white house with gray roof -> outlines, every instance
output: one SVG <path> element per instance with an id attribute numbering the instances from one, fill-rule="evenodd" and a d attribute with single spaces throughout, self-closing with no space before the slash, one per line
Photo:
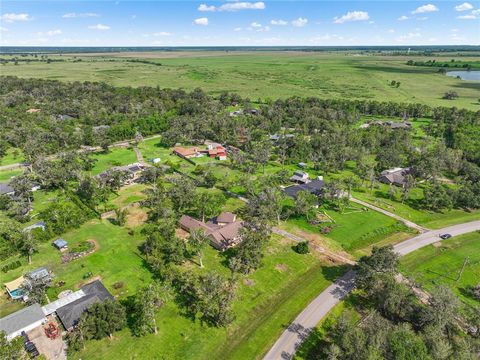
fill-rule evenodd
<path id="1" fill-rule="evenodd" d="M 5 331 L 8 341 L 18 336 L 20 336 L 23 331 L 27 332 L 41 325 L 46 322 L 46 318 L 44 312 L 39 304 L 34 304 L 28 307 L 27 307 L 5 317 L 0 319 L 0 331 Z"/>

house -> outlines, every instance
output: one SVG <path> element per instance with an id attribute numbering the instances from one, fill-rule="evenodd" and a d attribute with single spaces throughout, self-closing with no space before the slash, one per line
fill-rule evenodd
<path id="1" fill-rule="evenodd" d="M 180 227 L 184 230 L 190 232 L 197 230 L 202 229 L 209 238 L 212 246 L 218 250 L 223 251 L 231 247 L 235 246 L 241 242 L 241 230 L 243 226 L 243 221 L 237 221 L 236 215 L 229 212 L 224 212 L 205 223 L 186 215 L 182 216 L 180 220 Z"/>
<path id="2" fill-rule="evenodd" d="M 227 152 L 225 148 L 221 145 L 218 145 L 214 148 L 210 148 L 210 146 L 209 145 L 208 153 L 209 157 L 214 158 L 216 158 L 220 160 L 226 160 L 227 158 Z"/>
<path id="3" fill-rule="evenodd" d="M 56 248 L 61 251 L 66 251 L 64 250 L 68 249 L 68 244 L 66 240 L 60 238 L 53 241 L 52 245 Z"/>
<path id="4" fill-rule="evenodd" d="M 406 176 L 411 173 L 411 168 L 395 168 L 391 169 L 382 171 L 378 179 L 381 182 L 386 184 L 398 186 L 400 187 L 404 187 L 407 181 L 407 180 Z"/>
<path id="5" fill-rule="evenodd" d="M 15 190 L 10 186 L 6 183 L 0 183 L 0 195 L 3 195 L 12 196 L 15 194 Z"/>
<path id="6" fill-rule="evenodd" d="M 23 230 L 23 232 L 27 232 L 31 231 L 35 229 L 42 229 L 42 231 L 45 231 L 46 229 L 46 224 L 44 221 L 40 221 L 36 223 L 26 227 Z"/>
<path id="7" fill-rule="evenodd" d="M 278 145 L 279 140 L 282 139 L 287 139 L 287 140 L 291 139 L 295 137 L 295 134 L 271 134 L 273 135 L 269 135 L 269 140 L 273 142 L 275 144 L 273 145 Z"/>
<path id="8" fill-rule="evenodd" d="M 310 182 L 309 176 L 308 173 L 301 171 L 295 171 L 293 176 L 289 179 L 292 181 L 298 183 L 305 184 L 309 182 Z"/>
<path id="9" fill-rule="evenodd" d="M 81 287 L 83 294 L 79 293 L 75 295 L 79 298 L 67 304 L 56 309 L 56 315 L 67 331 L 70 331 L 77 323 L 83 313 L 94 304 L 98 302 L 102 302 L 108 299 L 110 300 L 114 300 L 114 298 L 104 286 L 100 280 L 97 280 Z"/>
<path id="10" fill-rule="evenodd" d="M 23 289 L 22 291 L 22 286 L 26 279 L 22 276 L 10 282 L 4 284 L 6 288 L 7 292 L 12 299 L 15 300 L 22 299 L 24 295 L 25 295 Z"/>
<path id="11" fill-rule="evenodd" d="M 411 129 L 412 125 L 411 123 L 406 121 L 402 122 L 396 122 L 388 121 L 384 123 L 392 129 Z"/>
<path id="12" fill-rule="evenodd" d="M 16 337 L 21 335 L 22 332 L 27 332 L 41 325 L 47 321 L 44 312 L 39 304 L 34 304 L 29 306 L 7 316 L 0 319 L 0 331 L 5 331 L 7 340 L 11 340 Z"/>
<path id="13" fill-rule="evenodd" d="M 186 159 L 191 158 L 203 156 L 199 147 L 190 147 L 186 148 L 177 146 L 173 148 L 173 153 L 178 156 Z"/>
<path id="14" fill-rule="evenodd" d="M 97 133 L 105 131 L 106 131 L 111 127 L 108 125 L 100 125 L 98 126 L 93 126 L 92 128 L 93 132 Z"/>
<path id="15" fill-rule="evenodd" d="M 154 164 L 157 164 L 161 162 L 161 158 L 154 158 L 152 160 L 151 158 L 151 162 Z"/>
<path id="16" fill-rule="evenodd" d="M 284 191 L 287 196 L 294 198 L 296 198 L 298 193 L 301 191 L 306 191 L 313 194 L 319 197 L 322 193 L 325 185 L 323 179 L 320 178 L 315 180 L 310 181 L 307 183 L 290 186 L 285 188 Z"/>
<path id="17" fill-rule="evenodd" d="M 109 179 L 109 175 L 113 172 L 124 172 L 126 175 L 126 179 L 123 184 L 130 184 L 134 182 L 139 179 L 143 172 L 145 168 L 145 166 L 139 163 L 134 163 L 124 166 L 117 166 L 103 172 L 95 176 L 98 179 L 104 180 Z"/>
<path id="18" fill-rule="evenodd" d="M 51 283 L 52 279 L 52 275 L 48 270 L 46 267 L 41 267 L 31 271 L 25 275 L 26 281 L 33 281 L 37 283 L 47 284 Z"/>

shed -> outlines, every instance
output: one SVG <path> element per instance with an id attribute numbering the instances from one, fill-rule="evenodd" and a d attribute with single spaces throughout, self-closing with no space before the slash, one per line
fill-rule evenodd
<path id="1" fill-rule="evenodd" d="M 52 244 L 59 250 L 62 250 L 68 248 L 68 244 L 67 241 L 61 238 L 58 238 L 60 239 L 56 239 Z"/>
<path id="2" fill-rule="evenodd" d="M 20 310 L 5 317 L 0 320 L 0 331 L 6 331 L 7 339 L 10 340 L 18 336 L 20 336 L 23 331 L 27 332 L 41 325 L 46 319 L 44 314 L 39 304 L 34 304 L 30 306 Z"/>

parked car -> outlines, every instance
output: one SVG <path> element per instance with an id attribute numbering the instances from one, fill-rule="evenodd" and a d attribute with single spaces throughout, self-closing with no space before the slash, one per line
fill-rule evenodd
<path id="1" fill-rule="evenodd" d="M 38 351 L 38 350 L 33 342 L 29 341 L 25 343 L 25 347 L 26 351 L 30 354 L 30 356 L 34 358 L 40 355 Z"/>
<path id="2" fill-rule="evenodd" d="M 29 337 L 28 336 L 24 330 L 23 332 L 22 330 L 21 335 L 24 339 L 25 344 L 26 343 L 30 341 Z"/>
<path id="3" fill-rule="evenodd" d="M 451 238 L 452 236 L 453 235 L 447 233 L 445 234 L 440 235 L 440 238 L 444 240 L 447 239 Z"/>

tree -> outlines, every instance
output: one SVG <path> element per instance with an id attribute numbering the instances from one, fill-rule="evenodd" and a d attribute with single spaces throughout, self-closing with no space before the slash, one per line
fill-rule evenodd
<path id="1" fill-rule="evenodd" d="M 427 185 L 424 190 L 424 206 L 428 209 L 434 211 L 439 211 L 443 209 L 451 209 L 453 205 L 453 201 L 451 193 L 447 187 L 443 185 L 436 182 L 434 182 Z"/>
<path id="2" fill-rule="evenodd" d="M 79 327 L 84 331 L 86 339 L 100 339 L 108 336 L 108 337 L 112 338 L 114 332 L 120 330 L 126 326 L 126 314 L 125 309 L 118 301 L 107 299 L 102 302 L 95 303 L 85 311 L 81 317 Z"/>
<path id="3" fill-rule="evenodd" d="M 392 332 L 389 338 L 389 348 L 388 352 L 391 358 L 398 360 L 431 360 L 425 344 L 420 337 L 415 334 L 408 324 L 402 324 L 399 328 Z"/>
<path id="4" fill-rule="evenodd" d="M 26 236 L 25 236 L 21 239 L 23 240 L 20 246 L 21 251 L 28 257 L 28 263 L 31 264 L 32 256 L 37 250 L 38 246 L 37 242 L 35 238 L 31 233 L 32 232 L 27 232 Z"/>
<path id="5" fill-rule="evenodd" d="M 301 191 L 296 194 L 295 203 L 295 213 L 298 215 L 302 215 L 306 217 L 307 221 L 314 215 L 315 209 L 318 205 L 318 197 L 315 195 L 307 191 Z"/>
<path id="6" fill-rule="evenodd" d="M 20 360 L 21 359 L 27 359 L 29 358 L 24 349 L 24 341 L 22 337 L 17 337 L 11 340 L 12 341 L 7 340 L 7 335 L 4 331 L 0 331 L 0 358 L 5 360 L 16 359 Z"/>
<path id="7" fill-rule="evenodd" d="M 261 264 L 265 247 L 270 237 L 270 229 L 265 224 L 257 223 L 246 223 L 241 233 L 242 241 L 239 246 L 235 249 L 234 254 L 229 261 L 229 266 L 232 271 L 247 274 L 257 269 Z"/>
<path id="8" fill-rule="evenodd" d="M 271 146 L 270 142 L 265 140 L 266 141 L 255 142 L 257 143 L 252 144 L 252 160 L 257 163 L 261 165 L 263 169 L 263 173 L 265 173 L 265 166 L 270 158 L 271 154 Z"/>
<path id="9" fill-rule="evenodd" d="M 453 100 L 459 97 L 457 92 L 452 90 L 445 92 L 445 93 L 442 98 L 445 99 L 449 100 Z"/>
<path id="10" fill-rule="evenodd" d="M 295 251 L 300 254 L 306 254 L 310 252 L 309 247 L 309 242 L 307 241 L 303 241 L 305 242 L 301 242 L 294 246 Z"/>
<path id="11" fill-rule="evenodd" d="M 444 286 L 438 286 L 433 290 L 429 299 L 429 306 L 425 308 L 421 315 L 421 320 L 424 325 L 432 325 L 443 331 L 448 325 L 452 325 L 458 312 L 459 304 L 459 300 L 450 289 Z"/>
<path id="12" fill-rule="evenodd" d="M 270 223 L 276 222 L 279 223 L 283 209 L 284 194 L 280 191 L 273 187 L 266 187 L 256 195 L 257 194 L 252 194 L 249 198 L 249 205 L 247 208 L 247 216 L 250 218 L 260 219 L 263 221 Z"/>
<path id="13" fill-rule="evenodd" d="M 46 290 L 49 284 L 29 278 L 29 279 L 25 281 L 22 285 L 22 289 L 25 294 L 28 294 L 28 304 L 31 305 L 36 303 L 43 304 L 46 302 Z"/>
<path id="14" fill-rule="evenodd" d="M 192 202 L 195 209 L 198 215 L 204 223 L 206 217 L 209 218 L 216 214 L 220 211 L 221 207 L 225 202 L 225 196 L 221 193 L 214 192 L 208 191 L 199 191 L 195 193 L 195 197 Z"/>
<path id="15" fill-rule="evenodd" d="M 115 222 L 120 226 L 124 226 L 126 222 L 128 214 L 128 210 L 127 208 L 121 209 L 117 209 L 119 208 L 115 209 L 115 216 L 116 214 Z"/>
<path id="16" fill-rule="evenodd" d="M 202 229 L 201 229 L 191 231 L 188 241 L 188 244 L 191 250 L 191 252 L 197 255 L 199 260 L 200 267 L 202 268 L 204 267 L 203 262 L 203 251 L 206 246 L 211 242 L 209 238 Z"/>
<path id="17" fill-rule="evenodd" d="M 192 204 L 195 194 L 195 187 L 192 181 L 185 177 L 177 177 L 171 180 L 173 186 L 168 190 L 168 195 L 172 202 L 174 210 L 178 213 L 182 213 Z"/>
<path id="18" fill-rule="evenodd" d="M 136 294 L 134 302 L 134 326 L 133 324 L 134 335 L 141 336 L 151 333 L 157 334 L 158 332 L 156 317 L 156 310 L 164 305 L 166 301 L 170 298 L 171 289 L 166 286 L 157 282 L 154 282 L 142 289 Z"/>
<path id="19" fill-rule="evenodd" d="M 373 246 L 372 253 L 370 256 L 363 256 L 359 261 L 357 267 L 358 270 L 357 275 L 357 284 L 361 287 L 365 287 L 371 285 L 371 279 L 377 274 L 395 274 L 397 271 L 399 261 L 398 254 L 394 252 L 392 245 L 380 247 Z"/>

